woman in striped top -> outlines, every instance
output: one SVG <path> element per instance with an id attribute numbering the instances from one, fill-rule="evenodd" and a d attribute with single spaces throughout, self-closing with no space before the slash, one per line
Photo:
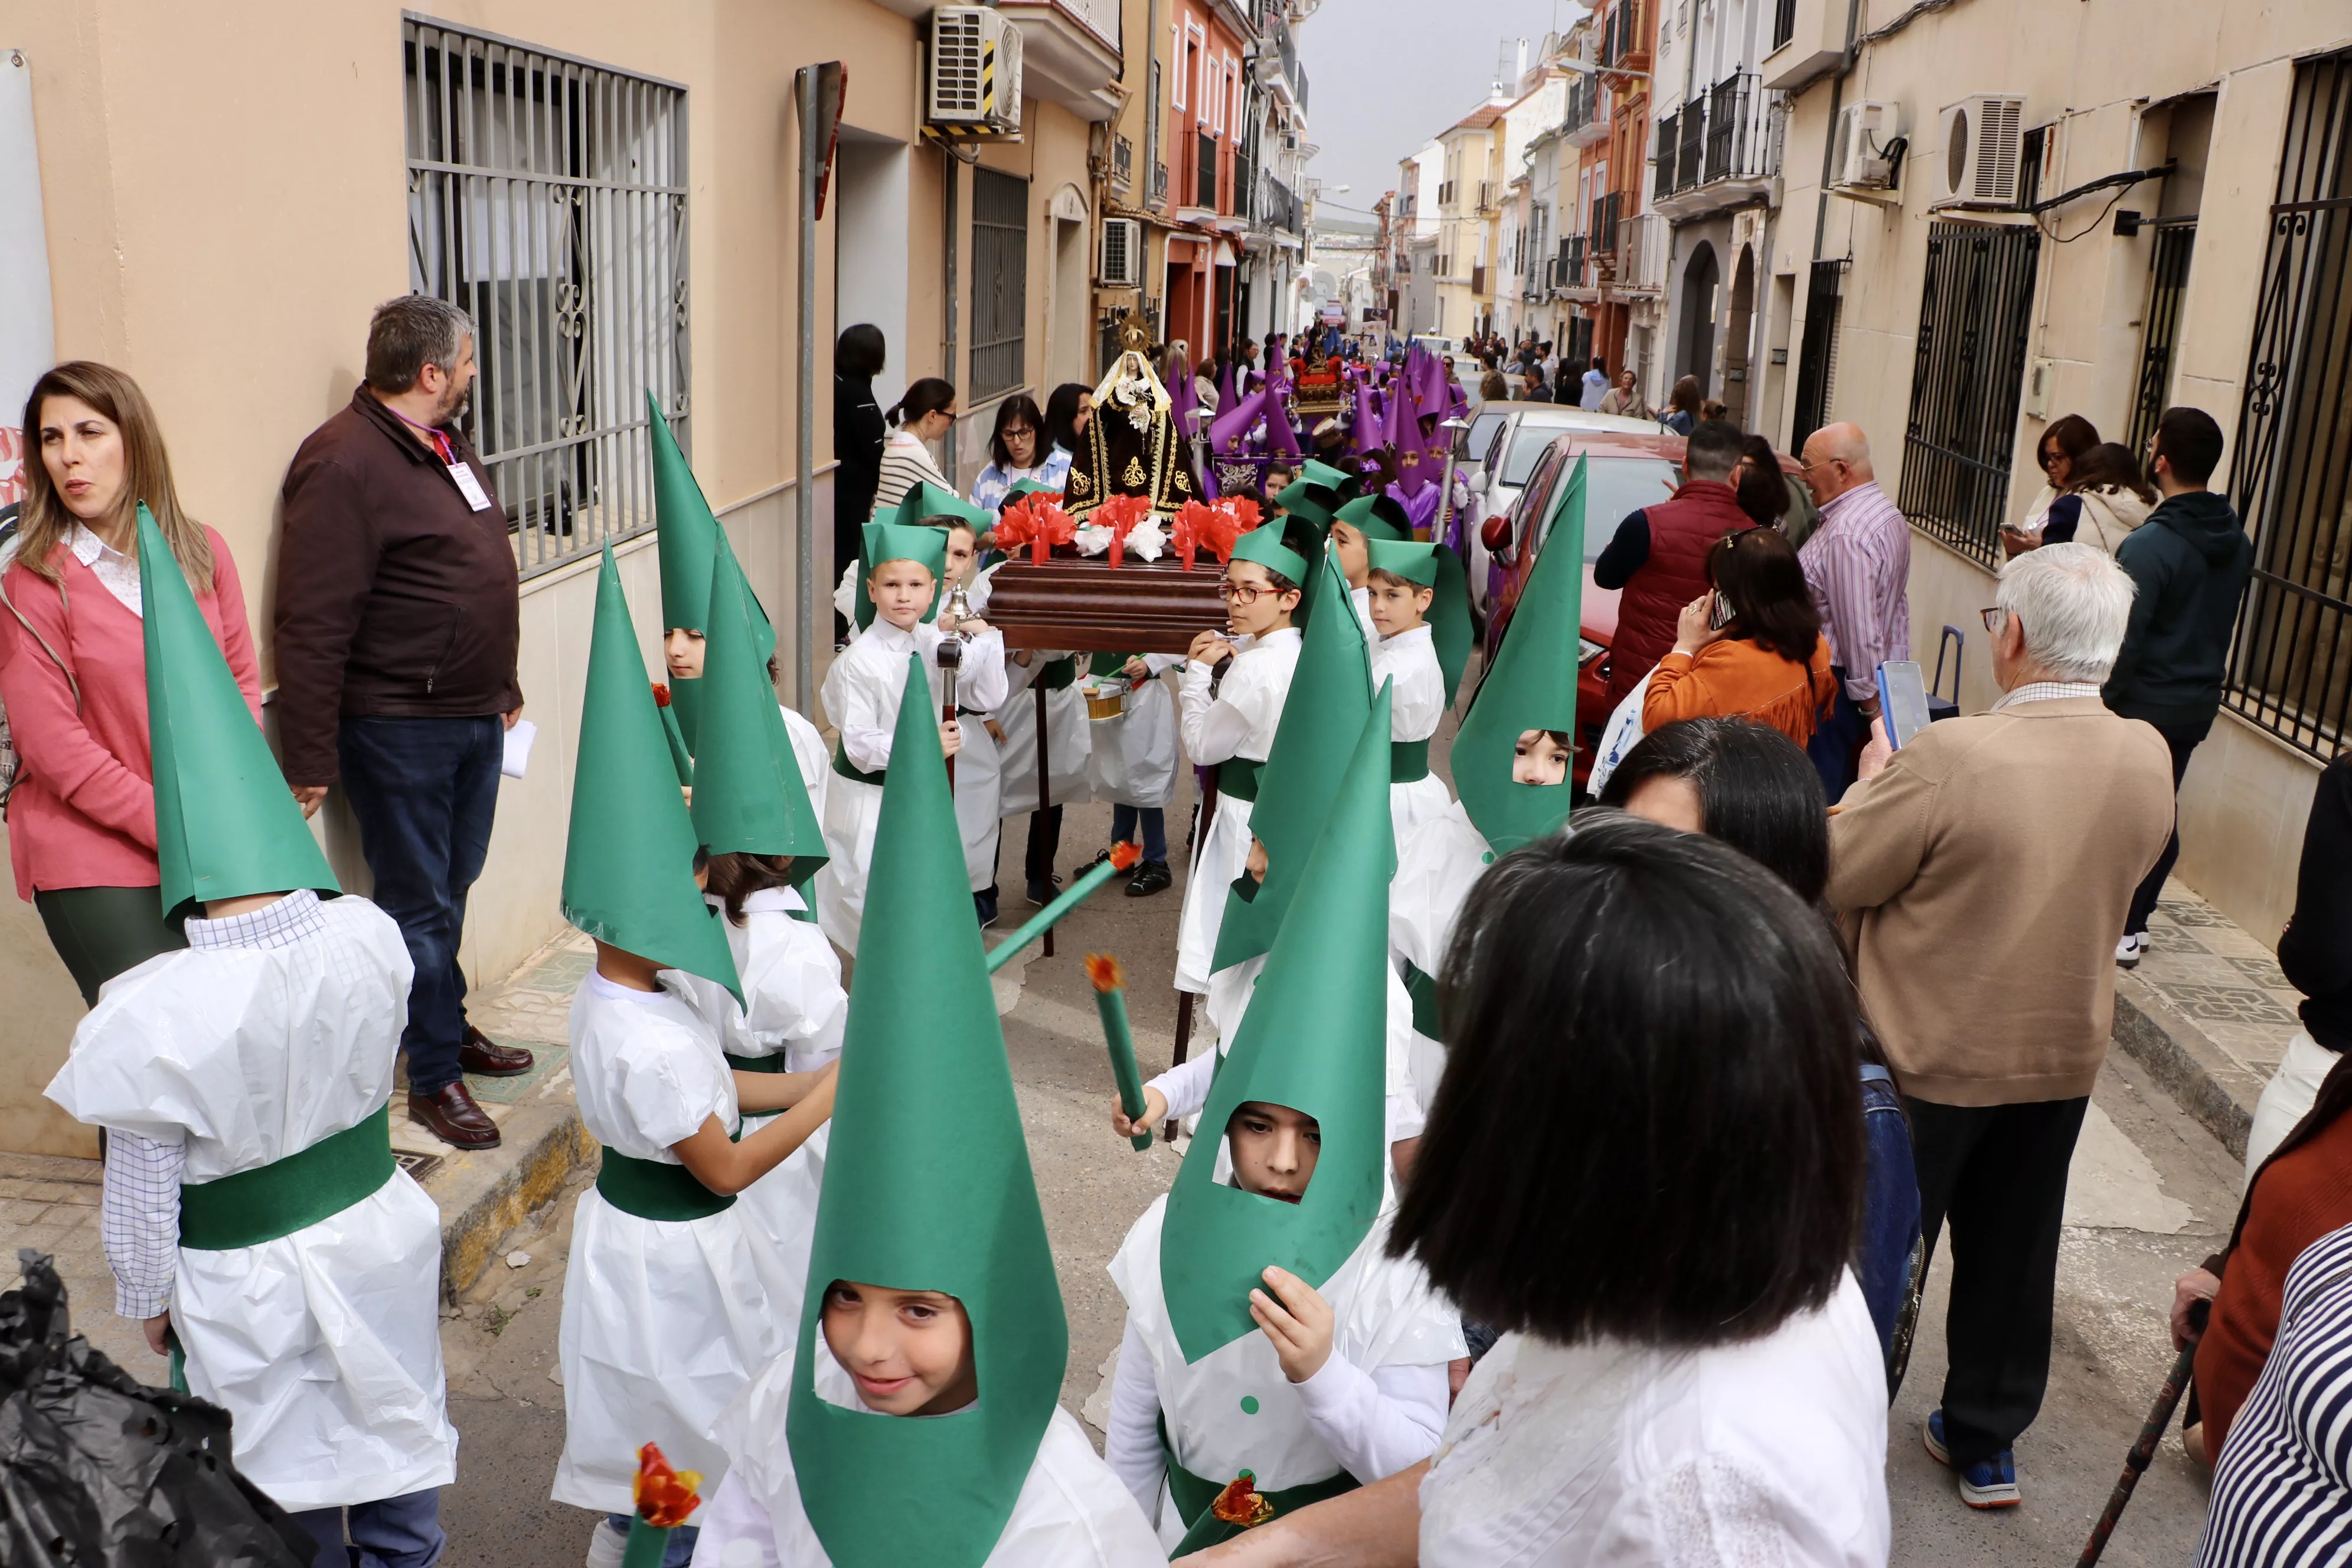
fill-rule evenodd
<path id="1" fill-rule="evenodd" d="M 957 488 L 939 468 L 929 446 L 945 437 L 955 420 L 956 389 L 941 378 L 927 377 L 915 381 L 886 417 L 893 426 L 883 451 L 872 517 L 882 520 L 894 513 L 907 492 L 919 483 L 928 481 L 953 493 Z"/>
<path id="2" fill-rule="evenodd" d="M 2286 1277 L 2278 1333 L 2263 1372 L 2222 1447 L 2214 1479 L 2211 1510 L 2197 1559 L 2200 1568 L 2210 1564 L 2340 1562 L 2352 1548 L 2352 1493 L 2344 1481 L 2352 1444 L 2340 1415 L 2352 1395 L 2352 1226 L 2322 1237 L 2301 1254 Z"/>

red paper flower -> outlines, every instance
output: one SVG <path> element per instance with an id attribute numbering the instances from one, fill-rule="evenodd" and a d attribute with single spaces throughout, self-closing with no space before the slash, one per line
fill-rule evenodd
<path id="1" fill-rule="evenodd" d="M 656 1443 L 647 1443 L 641 1447 L 639 1468 L 632 1487 L 635 1510 L 649 1524 L 660 1528 L 673 1528 L 682 1524 L 701 1500 L 697 1493 L 701 1479 L 699 1472 L 674 1470 Z"/>
<path id="2" fill-rule="evenodd" d="M 1212 1504 L 1212 1513 L 1219 1521 L 1248 1528 L 1263 1523 L 1274 1517 L 1274 1506 L 1255 1489 L 1254 1473 L 1244 1469 L 1235 1479 L 1223 1488 Z"/>
<path id="3" fill-rule="evenodd" d="M 1246 495 L 1229 499 L 1224 504 L 1233 513 L 1236 520 L 1240 532 L 1248 532 L 1261 525 L 1262 514 L 1258 502 Z"/>
<path id="4" fill-rule="evenodd" d="M 1242 531 L 1237 514 L 1227 505 L 1213 506 L 1192 500 L 1178 510 L 1172 537 L 1177 549 L 1189 560 L 1193 552 L 1205 551 L 1213 553 L 1220 563 L 1227 562 Z"/>
<path id="5" fill-rule="evenodd" d="M 672 699 L 670 688 L 667 683 L 654 681 L 651 685 L 652 693 L 658 708 L 667 708 L 670 706 Z"/>

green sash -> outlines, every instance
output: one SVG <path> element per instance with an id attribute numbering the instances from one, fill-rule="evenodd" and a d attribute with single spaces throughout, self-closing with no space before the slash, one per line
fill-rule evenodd
<path id="1" fill-rule="evenodd" d="M 1429 775 L 1430 741 L 1425 739 L 1418 742 L 1391 742 L 1391 783 L 1405 784 L 1418 781 Z"/>
<path id="2" fill-rule="evenodd" d="M 1245 1527 L 1216 1519 L 1210 1508 L 1224 1487 L 1193 1474 L 1179 1464 L 1168 1442 L 1163 1415 L 1160 1429 L 1171 1494 L 1181 1517 L 1189 1524 L 1186 1534 L 1171 1554 L 1171 1561 L 1205 1550 L 1242 1533 Z M 1356 1489 L 1361 1484 L 1343 1469 L 1328 1479 L 1261 1495 L 1272 1507 L 1274 1519 Z"/>
<path id="3" fill-rule="evenodd" d="M 389 1144 L 388 1103 L 352 1128 L 265 1165 L 181 1189 L 180 1246 L 190 1249 L 214 1251 L 245 1247 L 284 1237 L 354 1205 L 380 1190 L 397 1170 Z"/>
<path id="4" fill-rule="evenodd" d="M 724 1212 L 737 1202 L 735 1196 L 714 1194 L 683 1166 L 630 1157 L 608 1147 L 604 1151 L 596 1187 L 604 1199 L 621 1211 L 643 1219 L 664 1222 L 690 1221 Z"/>
<path id="5" fill-rule="evenodd" d="M 782 1073 L 788 1071 L 784 1053 L 755 1058 L 739 1056 L 732 1053 L 724 1053 L 727 1063 L 733 1070 L 759 1073 Z"/>
<path id="6" fill-rule="evenodd" d="M 846 758 L 845 750 L 841 742 L 837 741 L 832 764 L 834 772 L 845 778 L 879 787 L 885 784 L 887 769 L 869 773 L 860 770 Z"/>
<path id="7" fill-rule="evenodd" d="M 1412 1002 L 1413 1029 L 1430 1039 L 1441 1039 L 1437 984 L 1435 978 L 1407 961 L 1403 979 L 1404 985 Z"/>
<path id="8" fill-rule="evenodd" d="M 1237 756 L 1217 764 L 1217 778 L 1221 795 L 1227 798 L 1255 803 L 1259 784 L 1265 763 Z"/>
<path id="9" fill-rule="evenodd" d="M 1075 656 L 1066 656 L 1048 662 L 1033 683 L 1033 688 L 1049 692 L 1066 689 L 1074 685 L 1077 678 L 1077 662 Z"/>

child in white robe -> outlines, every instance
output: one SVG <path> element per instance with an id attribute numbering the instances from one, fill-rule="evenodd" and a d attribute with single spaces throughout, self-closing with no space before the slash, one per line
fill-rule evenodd
<path id="1" fill-rule="evenodd" d="M 1175 984 L 1179 990 L 1205 994 L 1230 886 L 1242 872 L 1251 840 L 1249 822 L 1260 770 L 1271 750 L 1301 647 L 1301 633 L 1292 624 L 1308 564 L 1283 543 L 1279 527 L 1262 527 L 1242 537 L 1226 566 L 1224 585 L 1230 637 L 1204 631 L 1191 648 L 1178 698 L 1184 752 L 1195 765 L 1217 767 L 1220 791 L 1213 818 L 1198 838 L 1181 913 Z M 1221 676 L 1216 667 L 1230 657 Z"/>
<path id="2" fill-rule="evenodd" d="M 936 658 L 940 641 L 950 632 L 922 619 L 935 597 L 945 555 L 941 531 L 895 524 L 868 524 L 868 557 L 875 563 L 866 585 L 877 613 L 872 624 L 830 667 L 823 689 L 823 703 L 840 734 L 828 784 L 824 828 L 830 859 L 815 882 L 817 911 L 827 935 L 846 952 L 856 952 L 884 777 L 888 767 L 908 653 L 919 655 L 930 682 L 931 712 L 936 713 L 944 689 Z M 1002 636 L 977 618 L 952 630 L 965 638 L 959 670 L 958 707 L 986 710 L 1001 706 L 1005 692 Z M 945 720 L 935 726 L 942 752 L 952 757 L 962 746 L 962 724 Z"/>

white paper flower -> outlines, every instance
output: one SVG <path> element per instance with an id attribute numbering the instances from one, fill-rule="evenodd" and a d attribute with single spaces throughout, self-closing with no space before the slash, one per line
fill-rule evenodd
<path id="1" fill-rule="evenodd" d="M 1158 514 L 1152 514 L 1130 528 L 1125 538 L 1123 548 L 1125 552 L 1147 562 L 1157 561 L 1167 548 L 1168 534 Z"/>
<path id="2" fill-rule="evenodd" d="M 1089 523 L 1077 527 L 1075 535 L 1075 543 L 1080 554 L 1088 557 L 1105 554 L 1108 551 L 1113 532 L 1110 527 Z"/>

